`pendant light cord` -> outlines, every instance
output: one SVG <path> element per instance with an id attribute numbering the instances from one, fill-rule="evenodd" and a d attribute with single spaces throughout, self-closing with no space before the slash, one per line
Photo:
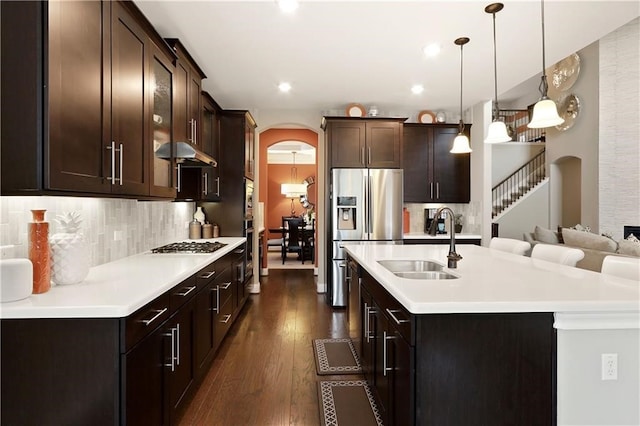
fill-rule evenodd
<path id="1" fill-rule="evenodd" d="M 497 60 L 496 37 L 496 12 L 492 13 L 493 19 L 493 37 L 494 59 L 494 95 L 493 116 L 493 121 L 497 120 L 499 113 L 498 101 L 497 88 Z"/>
<path id="2" fill-rule="evenodd" d="M 542 39 L 542 73 L 541 82 L 539 88 L 539 90 L 542 96 L 542 99 L 546 99 L 548 91 L 548 86 L 546 74 L 545 53 L 545 38 L 544 7 L 544 0 L 541 0 L 541 17 Z"/>
<path id="3" fill-rule="evenodd" d="M 463 117 L 463 109 L 462 105 L 463 99 L 463 44 L 461 44 L 460 47 L 460 103 L 460 114 L 459 129 L 459 133 L 462 134 L 464 130 Z"/>

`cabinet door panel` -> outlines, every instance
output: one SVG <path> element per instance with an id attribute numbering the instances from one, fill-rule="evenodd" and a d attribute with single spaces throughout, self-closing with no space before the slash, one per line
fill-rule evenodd
<path id="1" fill-rule="evenodd" d="M 146 149 L 146 129 L 148 117 L 148 107 L 145 94 L 145 79 L 147 66 L 145 47 L 146 35 L 119 3 L 113 3 L 112 48 L 112 140 L 115 141 L 116 149 L 123 149 L 116 153 L 116 172 L 121 180 L 113 185 L 112 192 L 137 195 L 148 194 L 148 162 L 145 157 Z"/>
<path id="2" fill-rule="evenodd" d="M 169 376 L 169 388 L 168 390 L 170 417 L 172 423 L 174 423 L 180 411 L 183 407 L 187 393 L 190 391 L 194 381 L 195 373 L 193 361 L 193 350 L 195 342 L 194 336 L 195 324 L 195 299 L 193 298 L 181 307 L 177 314 L 171 319 L 168 327 L 175 328 L 176 350 L 176 356 L 175 371 L 171 372 Z"/>
<path id="3" fill-rule="evenodd" d="M 155 151 L 164 144 L 172 142 L 172 107 L 173 73 L 174 68 L 169 59 L 153 44 L 150 48 L 151 52 L 150 75 L 150 107 L 152 115 L 150 122 L 151 147 L 149 153 L 151 173 L 150 194 L 169 197 L 176 197 L 176 191 L 173 185 L 173 175 L 174 167 L 171 159 L 156 157 Z"/>
<path id="4" fill-rule="evenodd" d="M 189 79 L 189 72 L 184 63 L 178 60 L 176 64 L 175 73 L 174 98 L 173 97 L 174 115 L 174 140 L 178 142 L 188 142 L 190 137 L 190 126 L 188 116 L 187 95 Z"/>
<path id="5" fill-rule="evenodd" d="M 131 425 L 151 424 L 158 425 L 166 424 L 164 413 L 165 365 L 168 361 L 164 355 L 170 343 L 164 334 L 165 329 L 161 327 L 143 340 L 127 354 L 123 355 L 122 373 L 126 384 L 122 395 L 124 408 L 124 424 Z"/>
<path id="6" fill-rule="evenodd" d="M 197 376 L 205 375 L 208 365 L 208 363 L 212 356 L 214 345 L 214 318 L 215 314 L 214 309 L 216 284 L 211 284 L 196 295 L 196 315 L 195 319 L 196 323 L 195 336 L 195 353 Z"/>
<path id="7" fill-rule="evenodd" d="M 103 33 L 102 28 L 109 28 L 109 6 L 96 1 L 73 2 L 53 1 L 48 3 L 49 15 L 49 77 L 48 81 L 49 95 L 49 189 L 76 190 L 91 192 L 110 192 L 110 182 L 105 179 L 104 171 L 110 167 L 110 155 L 102 146 L 109 137 L 107 128 L 103 127 L 103 112 L 109 114 L 109 81 L 103 79 L 103 63 L 108 70 L 110 51 L 108 43 L 109 33 Z M 83 25 L 68 24 L 81 22 Z"/>
<path id="8" fill-rule="evenodd" d="M 397 426 L 413 424 L 413 395 L 412 391 L 413 387 L 412 378 L 413 377 L 412 350 L 411 346 L 403 339 L 401 334 L 396 330 L 392 328 L 389 333 L 394 337 L 389 342 L 388 350 L 389 352 L 389 365 L 393 367 L 390 373 L 390 386 L 393 390 L 390 399 L 390 403 L 389 416 L 391 420 L 389 423 Z"/>
<path id="9" fill-rule="evenodd" d="M 331 159 L 331 167 L 357 167 L 355 168 L 365 167 L 365 122 L 342 122 L 338 121 L 331 123 L 330 129 Z"/>
<path id="10" fill-rule="evenodd" d="M 388 122 L 370 121 L 366 123 L 366 162 L 368 167 L 383 168 L 399 168 L 401 164 L 400 156 L 401 134 L 401 125 L 397 122 Z"/>
<path id="11" fill-rule="evenodd" d="M 404 172 L 404 202 L 424 202 L 430 200 L 431 179 L 430 174 L 432 168 L 429 162 L 429 136 L 430 130 L 425 127 L 411 126 L 405 126 L 403 138 L 403 152 L 402 161 Z"/>
<path id="12" fill-rule="evenodd" d="M 202 149 L 202 141 L 200 133 L 200 124 L 199 120 L 201 107 L 200 96 L 201 98 L 201 81 L 195 70 L 190 73 L 188 84 L 188 108 L 189 120 L 194 120 L 192 139 L 195 145 Z"/>
<path id="13" fill-rule="evenodd" d="M 457 129 L 449 128 L 443 129 L 435 129 L 433 139 L 433 162 L 436 199 L 439 202 L 455 202 L 460 203 L 469 202 L 470 198 L 470 154 L 453 154 L 449 152 L 451 148 L 458 131 Z"/>

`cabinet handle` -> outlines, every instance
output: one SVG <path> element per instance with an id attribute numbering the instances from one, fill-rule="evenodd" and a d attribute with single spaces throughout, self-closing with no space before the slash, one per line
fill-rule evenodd
<path id="1" fill-rule="evenodd" d="M 142 320 L 139 322 L 141 322 L 146 326 L 148 326 L 149 325 L 164 313 L 166 312 L 168 308 L 164 308 L 164 309 L 158 311 L 154 311 L 157 313 L 151 318 L 146 320 Z"/>
<path id="2" fill-rule="evenodd" d="M 119 183 L 122 187 L 123 183 L 123 145 L 124 144 L 120 143 L 119 156 L 119 167 L 120 171 L 119 176 Z"/>
<path id="3" fill-rule="evenodd" d="M 216 177 L 216 186 L 217 184 L 216 196 L 220 197 L 220 177 Z"/>
<path id="4" fill-rule="evenodd" d="M 433 182 L 430 182 L 430 199 L 431 199 L 435 198 L 433 196 Z"/>
<path id="5" fill-rule="evenodd" d="M 110 146 L 106 147 L 107 150 L 110 150 L 111 154 L 111 176 L 106 178 L 110 181 L 113 183 L 116 181 L 115 173 L 116 175 L 115 166 L 116 168 L 115 159 L 115 141 L 111 141 Z"/>
<path id="6" fill-rule="evenodd" d="M 223 290 L 225 290 L 229 288 L 232 283 L 230 282 L 225 283 L 224 285 L 220 286 Z"/>
<path id="7" fill-rule="evenodd" d="M 193 124 L 193 119 L 189 119 L 190 133 L 188 140 L 193 144 L 194 143 L 193 132 L 194 131 Z"/>
<path id="8" fill-rule="evenodd" d="M 367 343 L 371 342 L 370 341 L 369 332 L 369 307 L 365 301 L 364 306 L 364 335 L 365 333 Z"/>
<path id="9" fill-rule="evenodd" d="M 208 173 L 206 172 L 204 173 L 203 174 L 203 191 L 202 191 L 205 196 L 208 194 L 208 187 L 207 189 L 208 181 Z"/>
<path id="10" fill-rule="evenodd" d="M 215 270 L 208 273 L 200 275 L 199 278 L 204 279 L 208 279 L 215 275 L 216 271 Z"/>
<path id="11" fill-rule="evenodd" d="M 224 320 L 221 320 L 221 322 L 225 324 L 228 323 L 231 317 L 231 315 L 227 314 L 224 316 Z"/>
<path id="12" fill-rule="evenodd" d="M 181 324 L 177 323 L 176 328 L 176 345 L 175 343 L 176 349 L 176 364 L 180 366 L 180 325 Z"/>
<path id="13" fill-rule="evenodd" d="M 369 147 L 371 146 L 367 147 L 368 155 L 368 159 L 367 163 L 370 164 L 371 164 L 371 147 Z"/>
<path id="14" fill-rule="evenodd" d="M 362 165 L 366 165 L 365 160 L 365 148 L 364 145 L 361 149 L 361 163 Z"/>
<path id="15" fill-rule="evenodd" d="M 169 334 L 165 334 L 165 336 L 170 337 L 171 337 L 171 350 L 170 363 L 168 364 L 164 364 L 164 366 L 169 367 L 170 367 L 172 372 L 176 371 L 175 370 L 175 336 L 174 331 L 175 333 L 175 328 L 171 328 Z"/>
<path id="16" fill-rule="evenodd" d="M 179 193 L 181 190 L 181 170 L 182 164 L 180 163 L 178 163 L 176 167 L 177 173 L 177 186 L 176 188 Z"/>
<path id="17" fill-rule="evenodd" d="M 216 286 L 216 288 L 210 290 L 216 292 L 216 307 L 212 309 L 216 314 L 220 313 L 220 291 L 219 287 L 221 286 Z"/>
<path id="18" fill-rule="evenodd" d="M 409 323 L 410 321 L 411 320 L 403 319 L 399 319 L 393 314 L 397 313 L 401 313 L 403 311 L 399 310 L 391 310 L 387 308 L 386 311 L 396 323 L 398 325 L 405 323 Z"/>
<path id="19" fill-rule="evenodd" d="M 439 183 L 440 182 L 436 182 L 436 199 L 439 199 L 440 198 Z"/>
<path id="20" fill-rule="evenodd" d="M 197 145 L 197 120 L 195 119 L 193 119 L 193 143 Z"/>
<path id="21" fill-rule="evenodd" d="M 383 334 L 383 376 L 387 376 L 387 371 L 391 371 L 394 369 L 392 368 L 387 367 L 387 341 L 389 340 L 393 340 L 395 336 L 388 336 L 386 331 L 384 331 Z"/>
<path id="22" fill-rule="evenodd" d="M 187 287 L 188 289 L 187 291 L 180 293 L 175 293 L 176 296 L 180 296 L 182 297 L 186 296 L 197 288 L 196 286 L 190 286 L 192 287 Z"/>
<path id="23" fill-rule="evenodd" d="M 245 251 L 245 249 L 239 249 L 237 250 L 236 250 L 232 253 L 237 254 L 243 254 Z"/>

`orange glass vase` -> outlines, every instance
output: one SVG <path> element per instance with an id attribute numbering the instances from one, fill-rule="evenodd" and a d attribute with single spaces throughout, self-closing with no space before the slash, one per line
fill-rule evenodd
<path id="1" fill-rule="evenodd" d="M 49 290 L 51 285 L 50 280 L 51 271 L 49 245 L 48 235 L 49 229 L 49 223 L 44 221 L 44 218 L 46 210 L 31 210 L 33 218 L 33 222 L 28 223 L 29 241 L 29 257 L 33 266 L 33 294 L 45 293 Z"/>

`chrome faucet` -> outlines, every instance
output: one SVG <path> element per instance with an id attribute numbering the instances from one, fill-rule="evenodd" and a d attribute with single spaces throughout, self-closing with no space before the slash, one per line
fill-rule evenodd
<path id="1" fill-rule="evenodd" d="M 449 254 L 447 255 L 448 263 L 448 268 L 457 268 L 457 262 L 462 259 L 462 256 L 456 253 L 455 248 L 455 237 L 454 216 L 454 212 L 448 207 L 444 206 L 437 209 L 430 226 L 428 232 L 430 235 L 435 236 L 436 234 L 438 218 L 439 218 L 443 211 L 445 211 L 448 213 L 449 221 L 449 227 L 450 241 Z"/>

